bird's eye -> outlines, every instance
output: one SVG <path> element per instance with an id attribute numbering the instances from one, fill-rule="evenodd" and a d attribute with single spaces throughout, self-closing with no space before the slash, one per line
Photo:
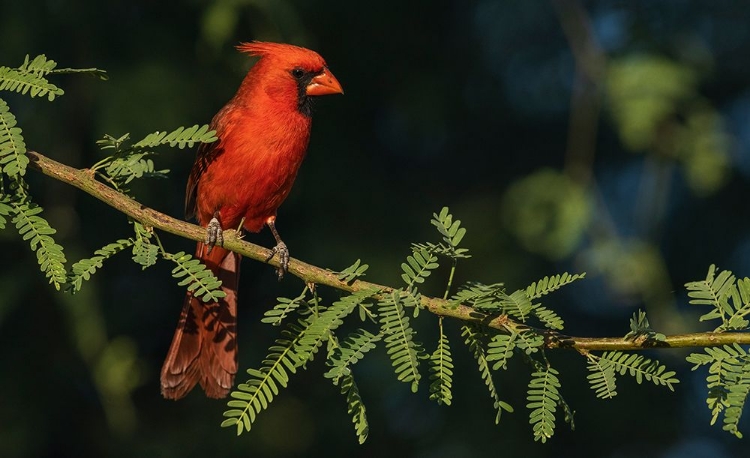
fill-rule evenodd
<path id="1" fill-rule="evenodd" d="M 300 79 L 305 75 L 305 71 L 302 69 L 300 68 L 296 68 L 291 71 L 292 76 L 297 79 Z"/>

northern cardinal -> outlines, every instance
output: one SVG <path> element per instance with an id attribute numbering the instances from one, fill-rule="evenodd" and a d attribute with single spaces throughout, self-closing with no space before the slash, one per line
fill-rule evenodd
<path id="1" fill-rule="evenodd" d="M 212 119 L 211 128 L 216 130 L 218 141 L 200 146 L 187 184 L 185 207 L 186 218 L 196 217 L 200 225 L 207 228 L 206 242 L 197 244 L 196 255 L 221 281 L 226 296 L 217 302 L 204 302 L 187 292 L 178 325 L 161 373 L 161 390 L 164 397 L 175 400 L 183 397 L 198 383 L 210 398 L 223 398 L 229 393 L 237 370 L 237 348 L 236 331 L 237 291 L 241 256 L 222 248 L 222 229 L 243 229 L 258 233 L 265 225 L 269 227 L 277 243 L 270 256 L 278 255 L 281 266 L 278 272 L 280 278 L 287 269 L 290 255 L 275 226 L 277 210 L 290 191 L 307 148 L 311 129 L 311 100 L 313 96 L 343 93 L 341 85 L 329 70 L 323 58 L 314 51 L 286 44 L 254 42 L 239 44 L 238 50 L 260 58 L 247 74 L 235 96 Z"/>

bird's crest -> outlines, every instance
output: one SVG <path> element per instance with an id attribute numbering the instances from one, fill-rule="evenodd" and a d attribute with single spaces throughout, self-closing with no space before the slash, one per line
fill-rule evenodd
<path id="1" fill-rule="evenodd" d="M 325 66 L 325 61 L 314 51 L 302 47 L 286 44 L 254 41 L 250 42 L 241 43 L 235 48 L 240 51 L 248 54 L 252 56 L 262 57 L 276 57 L 291 61 L 297 61 L 301 63 L 309 63 L 321 67 Z"/>

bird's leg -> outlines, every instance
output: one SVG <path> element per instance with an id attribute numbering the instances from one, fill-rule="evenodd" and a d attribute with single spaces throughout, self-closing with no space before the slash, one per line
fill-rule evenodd
<path id="1" fill-rule="evenodd" d="M 285 243 L 281 239 L 275 227 L 275 217 L 269 217 L 266 221 L 266 223 L 270 229 L 277 243 L 275 247 L 272 248 L 269 256 L 267 257 L 266 262 L 272 259 L 278 253 L 280 266 L 277 270 L 278 279 L 281 280 L 288 269 L 290 257 L 289 251 Z"/>
<path id="2" fill-rule="evenodd" d="M 206 234 L 205 243 L 208 247 L 208 253 L 210 253 L 215 245 L 223 246 L 224 241 L 223 232 L 219 219 L 219 213 L 220 212 L 216 211 L 206 227 Z"/>

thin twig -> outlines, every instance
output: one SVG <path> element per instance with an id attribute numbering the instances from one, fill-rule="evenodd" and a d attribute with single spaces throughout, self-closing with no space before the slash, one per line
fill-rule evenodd
<path id="1" fill-rule="evenodd" d="M 547 330 L 532 328 L 512 320 L 507 315 L 489 316 L 464 305 L 452 306 L 449 301 L 441 298 L 421 296 L 422 306 L 433 314 L 476 323 L 505 332 L 531 330 L 545 335 L 545 347 L 552 349 L 572 349 L 580 351 L 597 350 L 635 350 L 654 347 L 674 348 L 687 347 L 709 347 L 730 344 L 750 344 L 750 333 L 737 332 L 717 333 L 708 332 L 667 336 L 663 341 L 636 341 L 620 337 L 574 337 Z M 203 241 L 206 231 L 199 226 L 174 218 L 147 207 L 96 180 L 89 170 L 72 168 L 33 151 L 27 151 L 31 168 L 51 177 L 80 189 L 144 225 L 196 241 Z M 359 280 L 349 283 L 342 282 L 335 272 L 317 267 L 296 259 L 291 259 L 288 272 L 302 279 L 306 284 L 313 283 L 351 292 L 375 288 L 386 294 L 392 292 L 395 288 Z M 242 240 L 233 232 L 227 231 L 224 243 L 225 248 L 257 261 L 264 262 L 270 253 L 269 249 Z M 271 260 L 269 264 L 278 267 L 277 260 Z"/>

